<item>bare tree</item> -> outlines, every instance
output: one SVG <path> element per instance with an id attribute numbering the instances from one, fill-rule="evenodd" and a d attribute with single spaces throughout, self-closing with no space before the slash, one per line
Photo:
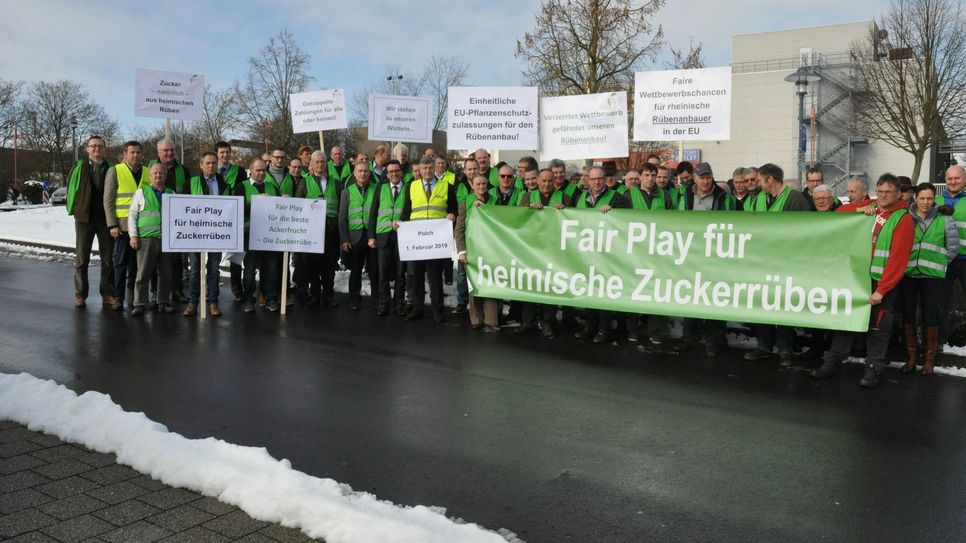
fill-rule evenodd
<path id="1" fill-rule="evenodd" d="M 456 56 L 433 56 L 425 67 L 423 78 L 427 87 L 428 95 L 433 101 L 435 111 L 434 130 L 438 130 L 445 126 L 448 107 L 448 88 L 464 85 L 469 69 L 469 65 Z"/>
<path id="2" fill-rule="evenodd" d="M 0 146 L 5 145 L 12 137 L 12 133 L 18 117 L 18 102 L 23 84 L 22 82 L 11 81 L 0 79 Z"/>
<path id="3" fill-rule="evenodd" d="M 858 133 L 867 137 L 884 141 L 911 154 L 915 160 L 911 178 L 917 181 L 927 149 L 944 140 L 952 140 L 966 135 L 966 26 L 960 6 L 955 0 L 893 0 L 889 9 L 873 27 L 864 41 L 853 45 L 856 62 L 854 99 Z"/>
<path id="4" fill-rule="evenodd" d="M 697 69 L 705 67 L 705 63 L 702 57 L 703 43 L 698 41 L 696 44 L 692 36 L 689 40 L 689 48 L 687 52 L 682 49 L 675 49 L 672 45 L 669 49 L 672 56 L 671 62 L 665 62 L 665 67 L 670 70 L 679 69 Z"/>
<path id="5" fill-rule="evenodd" d="M 375 82 L 354 92 L 347 105 L 350 115 L 350 126 L 368 126 L 368 106 L 369 94 L 383 94 L 413 96 L 420 96 L 426 83 L 425 70 L 421 73 L 417 73 L 406 71 L 398 64 L 388 64 L 382 69 L 386 75 Z"/>
<path id="6" fill-rule="evenodd" d="M 527 66 L 523 73 L 525 84 L 539 86 L 542 92 L 551 95 L 569 95 L 600 92 L 631 88 L 635 71 L 643 69 L 646 62 L 653 59 L 663 45 L 663 31 L 660 25 L 655 27 L 652 18 L 664 4 L 664 0 L 544 0 L 540 10 L 537 14 L 533 32 L 525 33 L 523 39 L 517 41 L 516 57 L 526 60 Z"/>
<path id="7" fill-rule="evenodd" d="M 191 132 L 195 139 L 212 143 L 227 139 L 228 135 L 237 127 L 239 114 L 235 89 L 227 89 L 216 91 L 211 88 L 210 84 L 206 84 L 204 99 L 203 118 L 192 123 Z"/>
<path id="8" fill-rule="evenodd" d="M 294 135 L 292 129 L 290 95 L 305 90 L 313 79 L 308 73 L 310 56 L 299 47 L 293 35 L 285 28 L 272 37 L 256 56 L 250 57 L 248 71 L 243 81 L 235 84 L 235 92 L 238 102 L 240 118 L 247 128 L 251 139 L 260 140 L 264 138 L 287 149 L 292 146 Z"/>
<path id="9" fill-rule="evenodd" d="M 87 135 L 97 133 L 108 139 L 113 139 L 118 130 L 117 122 L 109 118 L 102 106 L 94 102 L 88 93 L 78 83 L 68 80 L 61 80 L 54 82 L 43 81 L 30 85 L 21 109 L 21 115 L 25 124 L 25 140 L 30 147 L 51 153 L 52 159 L 58 166 L 58 171 L 62 174 L 66 174 L 71 154 L 67 153 L 72 144 L 72 121 L 76 120 L 77 126 L 76 133 L 79 145 Z"/>

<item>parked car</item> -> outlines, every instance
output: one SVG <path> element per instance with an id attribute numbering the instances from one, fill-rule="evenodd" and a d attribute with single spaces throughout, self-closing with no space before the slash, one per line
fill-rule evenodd
<path id="1" fill-rule="evenodd" d="M 50 197 L 49 202 L 53 205 L 66 205 L 67 195 L 67 187 L 61 187 L 56 190 L 53 193 Z"/>

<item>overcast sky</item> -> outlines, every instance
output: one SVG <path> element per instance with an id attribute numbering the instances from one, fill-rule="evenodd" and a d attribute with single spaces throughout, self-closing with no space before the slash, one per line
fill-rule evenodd
<path id="1" fill-rule="evenodd" d="M 288 28 L 311 57 L 312 88 L 344 88 L 348 97 L 357 89 L 384 77 L 386 64 L 402 64 L 405 69 L 417 71 L 431 55 L 456 55 L 471 63 L 469 85 L 519 85 L 522 65 L 513 55 L 516 39 L 531 27 L 540 0 L 424 0 L 420 2 L 361 0 L 350 2 L 299 0 L 213 2 L 170 0 L 153 4 L 158 7 L 146 11 L 149 2 L 33 0 L 5 2 L 0 27 L 5 50 L 0 58 L 1 78 L 28 81 L 70 79 L 78 82 L 121 123 L 123 130 L 157 125 L 164 121 L 133 117 L 134 72 L 137 67 L 204 74 L 215 90 L 228 87 L 245 72 L 247 60 L 283 27 Z M 655 21 L 663 26 L 669 45 L 686 48 L 690 36 L 703 43 L 707 66 L 730 64 L 732 35 L 873 19 L 888 7 L 888 0 L 812 0 L 806 3 L 771 0 L 688 1 L 668 0 Z M 660 69 L 663 58 L 654 62 Z"/>

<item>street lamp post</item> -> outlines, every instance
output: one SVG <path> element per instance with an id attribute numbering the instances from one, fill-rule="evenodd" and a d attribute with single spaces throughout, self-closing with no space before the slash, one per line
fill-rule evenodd
<path id="1" fill-rule="evenodd" d="M 76 131 L 78 123 L 76 116 L 72 116 L 70 121 L 72 133 L 72 142 L 74 153 L 74 161 L 75 163 L 79 160 L 78 144 L 77 146 Z"/>
<path id="2" fill-rule="evenodd" d="M 398 89 L 399 81 L 403 80 L 403 75 L 400 74 L 394 75 L 389 74 L 386 78 L 389 88 L 389 92 L 393 95 L 399 95 Z M 396 143 L 390 140 L 390 155 L 392 159 L 392 151 Z"/>
<path id="3" fill-rule="evenodd" d="M 804 102 L 807 92 L 807 88 L 810 83 L 815 83 L 821 79 L 818 73 L 810 66 L 803 65 L 794 72 L 785 77 L 785 81 L 791 82 L 796 85 L 796 93 L 799 99 L 797 156 L 798 178 L 800 183 L 805 183 L 803 178 L 805 167 L 805 138 L 803 138 L 805 127 Z"/>

